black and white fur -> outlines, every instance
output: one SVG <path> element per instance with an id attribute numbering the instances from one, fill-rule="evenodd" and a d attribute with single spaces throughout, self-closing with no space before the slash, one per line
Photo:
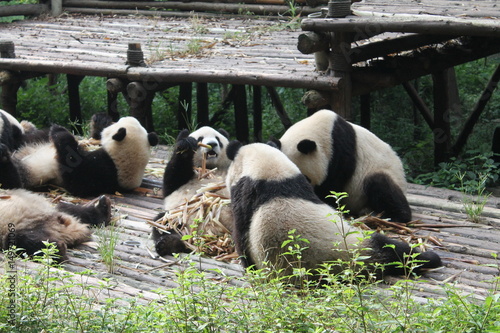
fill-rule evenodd
<path id="1" fill-rule="evenodd" d="M 30 144 L 24 146 L 11 155 L 7 151 L 6 147 L 0 146 L 0 182 L 4 188 L 23 188 L 32 189 L 44 184 L 53 184 L 65 188 L 69 193 L 79 196 L 93 196 L 105 193 L 133 190 L 141 184 L 145 168 L 150 158 L 150 147 L 158 144 L 158 136 L 154 133 L 148 133 L 134 117 L 124 117 L 117 122 L 105 128 L 101 134 L 101 147 L 95 150 L 89 150 L 83 145 L 66 129 L 57 125 L 53 125 L 50 130 L 50 142 Z"/>
<path id="2" fill-rule="evenodd" d="M 44 196 L 21 189 L 14 190 L 0 190 L 0 248 L 6 250 L 11 247 L 22 248 L 27 254 L 31 255 L 45 247 L 43 241 L 54 242 L 59 251 L 60 259 L 66 260 L 66 248 L 76 246 L 91 239 L 91 227 L 109 223 L 111 216 L 111 201 L 103 195 L 86 205 L 76 205 L 62 202 L 55 206 L 49 203 Z"/>
<path id="3" fill-rule="evenodd" d="M 231 202 L 234 218 L 233 240 L 244 267 L 254 266 L 258 269 L 269 267 L 265 263 L 278 270 L 284 268 L 283 274 L 290 274 L 293 267 L 298 267 L 297 263 L 283 255 L 282 243 L 289 238 L 289 231 L 296 229 L 295 234 L 311 242 L 303 245 L 307 247 L 302 253 L 301 267 L 313 270 L 323 263 L 332 262 L 338 259 L 348 260 L 350 256 L 346 249 L 372 249 L 362 251 L 362 255 L 370 256 L 366 263 L 388 264 L 404 261 L 404 254 L 418 251 L 412 249 L 405 243 L 394 240 L 375 232 L 360 245 L 359 241 L 364 232 L 341 219 L 336 210 L 319 199 L 310 183 L 295 164 L 288 159 L 283 153 L 266 144 L 256 143 L 244 146 L 236 141 L 230 143 L 227 149 L 228 157 L 233 161 L 227 173 L 227 185 L 231 192 Z M 426 261 L 417 269 L 439 267 L 441 263 L 439 256 L 432 252 L 419 253 L 417 259 Z M 395 266 L 387 266 L 384 272 L 387 276 L 404 273 Z M 387 243 L 395 245 L 395 249 L 384 247 Z"/>
<path id="4" fill-rule="evenodd" d="M 20 146 L 24 132 L 24 129 L 18 121 L 10 114 L 4 110 L 0 110 L 0 144 L 4 144 L 6 146 L 11 150 L 17 149 Z"/>
<path id="5" fill-rule="evenodd" d="M 165 211 L 169 211 L 190 200 L 200 188 L 212 183 L 223 182 L 228 167 L 230 163 L 225 152 L 229 139 L 229 134 L 223 129 L 218 130 L 205 126 L 191 133 L 187 130 L 183 130 L 178 135 L 172 156 L 165 169 L 163 184 L 164 206 Z M 157 253 L 162 256 L 178 252 L 189 252 L 180 239 L 180 235 L 173 233 L 163 233 L 154 227 L 152 235 Z M 194 169 L 201 167 L 204 153 L 206 156 L 206 168 L 211 169 L 217 168 L 213 174 L 214 178 L 205 178 L 199 179 L 198 172 Z M 232 226 L 232 218 L 230 208 L 223 207 L 220 220 L 226 229 L 231 230 Z M 225 196 L 229 196 L 229 192 L 221 189 L 218 193 Z M 199 142 L 212 148 L 198 147 Z M 160 213 L 156 219 L 163 217 L 164 213 Z"/>
<path id="6" fill-rule="evenodd" d="M 402 162 L 391 147 L 365 128 L 348 122 L 331 110 L 320 110 L 290 127 L 279 140 L 274 141 L 278 148 L 296 164 L 304 175 L 309 179 L 317 195 L 330 205 L 335 206 L 334 198 L 327 198 L 331 191 L 340 192 L 347 192 L 349 196 L 344 202 L 352 214 L 358 216 L 371 213 L 378 214 L 397 222 L 411 222 L 411 210 L 406 198 L 407 185 Z"/>

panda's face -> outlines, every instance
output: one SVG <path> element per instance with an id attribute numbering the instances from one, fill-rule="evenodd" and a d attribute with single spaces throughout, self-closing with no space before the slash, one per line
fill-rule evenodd
<path id="1" fill-rule="evenodd" d="M 190 136 L 197 140 L 199 142 L 212 148 L 200 147 L 195 154 L 194 161 L 195 166 L 201 166 L 203 155 L 206 155 L 206 164 L 208 168 L 213 168 L 226 169 L 229 163 L 225 155 L 225 150 L 229 142 L 227 137 L 227 133 L 222 134 L 211 127 L 205 126 L 191 133 Z"/>

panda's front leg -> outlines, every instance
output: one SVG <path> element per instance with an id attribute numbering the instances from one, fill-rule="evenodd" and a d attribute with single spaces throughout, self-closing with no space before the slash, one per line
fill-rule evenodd
<path id="1" fill-rule="evenodd" d="M 0 143 L 0 188 L 6 189 L 23 188 L 22 183 L 18 168 L 18 167 L 13 160 L 10 149 L 4 144 Z"/>
<path id="2" fill-rule="evenodd" d="M 194 169 L 194 155 L 198 147 L 197 141 L 193 138 L 189 136 L 189 132 L 186 130 L 182 130 L 177 138 L 177 140 L 173 154 L 165 169 L 163 184 L 163 196 L 167 197 L 192 179 L 195 174 Z"/>

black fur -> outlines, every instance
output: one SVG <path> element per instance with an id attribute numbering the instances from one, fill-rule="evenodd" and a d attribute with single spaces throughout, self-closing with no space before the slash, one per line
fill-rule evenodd
<path id="1" fill-rule="evenodd" d="M 233 234 L 233 238 L 237 252 L 243 255 L 241 259 L 244 268 L 254 264 L 246 252 L 248 235 L 249 230 L 253 214 L 261 206 L 276 198 L 297 198 L 310 201 L 319 204 L 323 203 L 314 193 L 311 185 L 302 174 L 298 175 L 285 181 L 254 180 L 248 177 L 241 178 L 231 189 L 231 204 L 234 216 L 235 222 Z M 230 143 L 228 151 L 231 145 Z"/>
<path id="2" fill-rule="evenodd" d="M 364 191 L 368 199 L 368 205 L 375 213 L 382 213 L 382 218 L 389 218 L 393 221 L 406 223 L 411 221 L 411 210 L 408 202 L 403 192 L 394 182 L 389 176 L 383 173 L 369 175 L 364 181 Z"/>
<path id="3" fill-rule="evenodd" d="M 164 256 L 169 255 L 171 256 L 175 253 L 187 253 L 191 252 L 186 246 L 184 242 L 181 240 L 182 236 L 173 230 L 169 233 L 165 232 L 161 232 L 153 227 L 152 236 L 153 240 L 155 244 L 155 250 L 159 256 Z M 160 219 L 165 215 L 165 211 L 156 216 L 155 221 Z"/>
<path id="4" fill-rule="evenodd" d="M 113 124 L 113 120 L 109 114 L 105 113 L 96 113 L 91 117 L 90 124 L 90 131 L 91 137 L 97 140 L 101 140 L 101 133 L 103 129 Z"/>
<path id="5" fill-rule="evenodd" d="M 73 195 L 80 196 L 98 195 L 104 193 L 114 193 L 121 189 L 118 183 L 117 176 L 117 168 L 109 155 L 102 149 L 92 151 L 88 151 L 79 145 L 75 137 L 64 128 L 57 125 L 52 125 L 50 132 L 50 137 L 57 151 L 57 159 L 59 163 L 59 168 L 63 181 L 64 188 Z"/>
<path id="6" fill-rule="evenodd" d="M 418 263 L 419 267 L 415 267 L 414 272 L 421 275 L 422 269 L 436 268 L 442 266 L 442 263 L 440 258 L 435 252 L 429 251 L 421 253 L 417 250 L 412 248 L 406 243 L 390 238 L 379 233 L 373 233 L 369 239 L 370 247 L 372 250 L 372 255 L 370 261 L 387 264 L 384 267 L 383 275 L 397 276 L 398 275 L 407 275 L 406 267 L 397 263 L 405 263 L 411 259 L 407 257 L 412 254 L 419 253 L 415 259 L 422 262 Z M 394 245 L 394 247 L 386 245 Z"/>
<path id="7" fill-rule="evenodd" d="M 3 125 L 0 129 L 0 144 L 5 144 L 9 149 L 13 150 L 17 149 L 21 145 L 22 139 L 22 133 L 20 128 L 16 126 L 11 124 L 8 118 L 0 111 L 0 117 L 3 121 Z"/>
<path id="8" fill-rule="evenodd" d="M 7 189 L 22 188 L 23 186 L 18 166 L 16 165 L 11 157 L 11 152 L 8 147 L 4 144 L 0 142 L 0 188 Z"/>
<path id="9" fill-rule="evenodd" d="M 195 174 L 193 157 L 198 147 L 195 139 L 189 136 L 189 130 L 184 130 L 179 133 L 173 154 L 165 169 L 163 184 L 163 194 L 164 198 L 171 194 L 183 185 L 190 181 Z"/>
<path id="10" fill-rule="evenodd" d="M 331 134 L 333 143 L 333 154 L 328 167 L 328 175 L 322 184 L 315 186 L 315 191 L 319 198 L 331 206 L 335 207 L 335 198 L 327 198 L 331 193 L 331 191 L 340 192 L 344 192 L 346 184 L 352 177 L 356 169 L 357 164 L 355 147 L 357 147 L 357 141 L 355 132 L 351 124 L 350 124 L 341 117 L 337 116 L 333 125 Z"/>
<path id="11" fill-rule="evenodd" d="M 97 199 L 91 202 L 87 205 L 77 205 L 65 202 L 60 202 L 57 206 L 57 210 L 68 214 L 80 219 L 81 223 L 87 224 L 93 226 L 107 225 L 110 219 L 111 213 L 111 200 L 106 196 L 102 195 Z"/>

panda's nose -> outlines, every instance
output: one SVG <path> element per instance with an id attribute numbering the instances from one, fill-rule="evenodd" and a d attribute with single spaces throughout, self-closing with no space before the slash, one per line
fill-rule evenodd
<path id="1" fill-rule="evenodd" d="M 210 141 L 212 142 L 207 142 L 206 144 L 212 147 L 212 150 L 218 146 L 218 143 L 215 141 Z"/>

